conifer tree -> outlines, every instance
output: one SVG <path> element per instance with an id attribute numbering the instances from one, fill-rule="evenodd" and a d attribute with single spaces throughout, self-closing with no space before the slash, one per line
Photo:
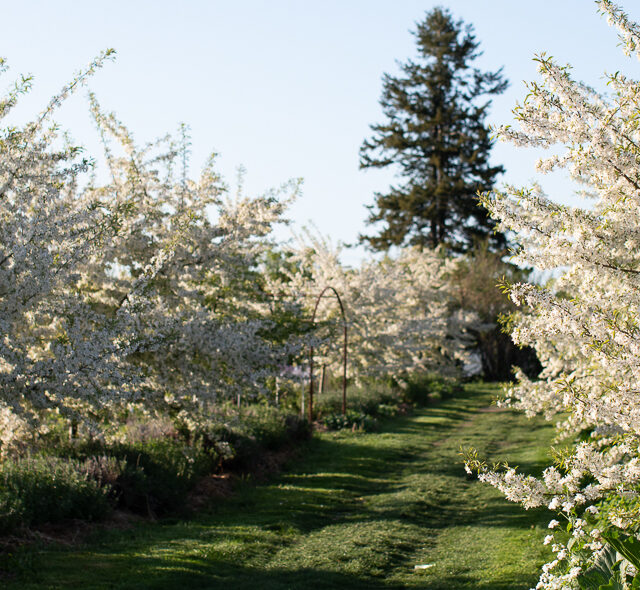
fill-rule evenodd
<path id="1" fill-rule="evenodd" d="M 490 134 L 484 122 L 491 100 L 486 97 L 503 92 L 507 85 L 500 70 L 484 73 L 470 65 L 480 55 L 472 26 L 454 20 L 449 10 L 438 7 L 427 14 L 414 33 L 417 41 L 418 59 L 401 64 L 401 76 L 384 75 L 381 104 L 387 122 L 372 125 L 373 137 L 364 141 L 360 151 L 360 168 L 397 166 L 403 182 L 385 194 L 377 194 L 368 220 L 369 224 L 383 224 L 378 234 L 361 236 L 361 240 L 375 250 L 385 250 L 394 245 L 416 245 L 420 247 L 435 247 L 442 243 L 457 251 L 467 251 L 479 240 L 489 239 L 492 249 L 502 249 L 506 242 L 503 234 L 493 232 L 495 224 L 478 204 L 476 194 L 492 188 L 496 177 L 504 168 L 488 163 L 491 144 Z"/>

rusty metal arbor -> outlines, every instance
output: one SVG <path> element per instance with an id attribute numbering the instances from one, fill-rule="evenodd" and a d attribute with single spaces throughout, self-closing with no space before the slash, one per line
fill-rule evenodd
<path id="1" fill-rule="evenodd" d="M 340 308 L 343 324 L 343 332 L 344 336 L 343 347 L 343 368 L 342 391 L 342 414 L 346 413 L 347 372 L 347 326 L 346 317 L 342 301 L 336 289 L 330 286 L 326 286 L 322 291 L 317 298 L 315 304 L 311 321 L 312 325 L 315 322 L 318 306 L 325 293 L 332 292 L 335 296 L 338 302 Z M 314 351 L 314 347 L 310 345 L 309 352 L 309 397 L 308 412 L 309 422 L 313 423 L 313 401 L 314 385 L 313 374 L 314 364 L 313 359 Z"/>

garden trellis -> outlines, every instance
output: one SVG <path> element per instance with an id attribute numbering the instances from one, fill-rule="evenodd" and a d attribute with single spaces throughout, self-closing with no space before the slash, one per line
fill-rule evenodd
<path id="1" fill-rule="evenodd" d="M 316 300 L 314 307 L 311 323 L 315 323 L 318 307 L 325 294 L 329 292 L 334 294 L 338 302 L 341 314 L 343 326 L 343 366 L 342 389 L 342 415 L 346 414 L 347 376 L 347 352 L 348 338 L 347 323 L 343 303 L 337 290 L 331 286 L 327 286 L 321 291 Z M 313 368 L 314 364 L 313 362 L 314 348 L 312 344 L 309 347 L 309 405 L 308 414 L 310 423 L 313 423 L 313 395 L 314 391 Z"/>

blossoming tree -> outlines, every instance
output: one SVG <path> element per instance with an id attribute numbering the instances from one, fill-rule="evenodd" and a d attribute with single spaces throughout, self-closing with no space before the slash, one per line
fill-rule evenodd
<path id="1" fill-rule="evenodd" d="M 102 112 L 95 97 L 91 97 L 92 112 L 103 141 L 111 181 L 81 181 L 91 162 L 79 159 L 79 149 L 61 143 L 51 118 L 57 106 L 110 56 L 108 51 L 72 81 L 35 121 L 20 128 L 5 126 L 0 134 L 0 226 L 0 396 L 1 444 L 5 446 L 46 429 L 52 411 L 74 423 L 84 421 L 93 426 L 133 402 L 149 410 L 169 403 L 195 415 L 198 408 L 221 396 L 259 386 L 291 348 L 270 338 L 270 308 L 250 279 L 263 253 L 273 246 L 270 235 L 273 224 L 282 221 L 288 199 L 295 197 L 297 182 L 282 187 L 289 197 L 281 200 L 276 190 L 258 198 L 230 197 L 210 161 L 196 181 L 188 175 L 188 136 L 138 148 L 126 128 L 113 116 Z M 0 115 L 6 116 L 30 83 L 25 79 L 0 102 Z"/>
<path id="2" fill-rule="evenodd" d="M 153 304 L 139 328 L 139 334 L 150 342 L 162 334 L 160 344 L 131 360 L 148 375 L 147 385 L 171 403 L 204 402 L 256 387 L 281 363 L 288 348 L 275 346 L 267 336 L 271 327 L 270 308 L 255 276 L 264 253 L 273 247 L 272 226 L 284 220 L 283 214 L 298 188 L 297 180 L 257 198 L 249 198 L 240 193 L 233 198 L 215 171 L 213 156 L 196 182 L 188 177 L 188 138 L 184 132 L 177 142 L 169 138 L 164 143 L 137 148 L 130 133 L 114 116 L 103 113 L 92 96 L 92 110 L 103 139 L 112 182 L 104 186 L 91 186 L 86 190 L 99 198 L 130 203 L 121 217 L 119 233 L 108 249 L 103 249 L 99 263 L 87 277 L 86 284 L 95 300 L 111 308 L 117 307 L 139 280 L 142 270 L 162 256 L 163 262 L 145 287 L 145 296 L 153 298 Z M 285 198 L 279 198 L 279 193 L 287 193 Z"/>
<path id="3" fill-rule="evenodd" d="M 458 374 L 469 356 L 470 337 L 467 330 L 478 318 L 465 310 L 451 311 L 452 291 L 455 286 L 451 279 L 459 262 L 439 250 L 408 248 L 400 250 L 397 256 L 365 261 L 357 268 L 348 268 L 339 263 L 340 250 L 323 239 L 307 235 L 291 259 L 293 272 L 288 273 L 285 281 L 271 285 L 272 292 L 304 302 L 308 316 L 320 292 L 327 286 L 335 288 L 344 303 L 349 332 L 348 373 L 354 376 L 393 377 L 400 381 L 413 372 L 435 371 L 445 374 Z M 320 322 L 341 321 L 337 306 L 329 297 L 326 302 L 320 302 L 317 317 Z M 341 355 L 318 350 L 319 361 L 328 365 L 337 364 Z M 315 337 L 322 339 L 323 334 L 321 330 Z"/>
<path id="4" fill-rule="evenodd" d="M 521 502 L 525 508 L 545 506 L 560 513 L 567 521 L 568 536 L 554 532 L 545 539 L 553 548 L 555 558 L 544 566 L 538 588 L 591 588 L 592 578 L 605 569 L 603 559 L 613 551 L 612 565 L 617 561 L 610 539 L 635 534 L 639 524 L 636 497 L 640 477 L 640 406 L 638 394 L 640 379 L 640 248 L 640 129 L 638 122 L 640 83 L 619 73 L 608 75 L 609 91 L 605 96 L 572 79 L 570 69 L 543 55 L 537 58 L 542 81 L 530 84 L 527 99 L 514 110 L 521 129 L 500 128 L 499 136 L 518 145 L 557 146 L 556 154 L 539 162 L 541 172 L 562 168 L 584 188 L 584 196 L 591 198 L 591 206 L 575 207 L 560 205 L 547 198 L 539 188 L 519 189 L 511 187 L 484 196 L 483 201 L 502 229 L 514 231 L 522 247 L 514 260 L 541 269 L 563 269 L 559 277 L 544 287 L 522 284 L 511 285 L 508 292 L 515 303 L 528 305 L 532 312 L 520 315 L 512 335 L 517 342 L 534 346 L 545 368 L 539 380 L 532 382 L 520 373 L 518 385 L 509 390 L 507 403 L 528 413 L 541 413 L 559 419 L 559 432 L 568 437 L 579 435 L 572 451 L 559 455 L 539 479 L 511 468 L 493 469 L 474 458 L 469 464 L 480 470 L 480 478 L 501 489 L 509 499 Z M 599 0 L 599 7 L 619 30 L 626 53 L 640 57 L 640 28 L 609 0 Z M 630 553 L 606 574 L 622 589 L 630 584 L 632 569 L 623 570 L 633 560 Z M 559 523 L 556 518 L 548 526 L 556 531 Z"/>
<path id="5" fill-rule="evenodd" d="M 114 234 L 113 215 L 117 213 L 117 207 L 106 207 L 77 193 L 77 176 L 87 169 L 88 161 L 79 159 L 79 150 L 71 146 L 52 147 L 61 140 L 51 118 L 57 106 L 108 58 L 111 52 L 104 53 L 51 100 L 44 111 L 34 120 L 21 127 L 6 126 L 1 130 L 0 175 L 0 307 L 0 386 L 2 397 L 0 406 L 1 438 L 3 443 L 28 430 L 26 419 L 33 419 L 44 409 L 69 410 L 79 398 L 91 397 L 102 380 L 116 383 L 125 356 L 136 347 L 126 326 L 130 318 L 128 305 L 122 309 L 117 320 L 107 324 L 96 321 L 96 316 L 77 293 L 78 268 L 82 261 L 91 256 Z M 5 119 L 17 103 L 20 95 L 29 89 L 30 79 L 23 79 L 0 101 L 0 115 Z"/>

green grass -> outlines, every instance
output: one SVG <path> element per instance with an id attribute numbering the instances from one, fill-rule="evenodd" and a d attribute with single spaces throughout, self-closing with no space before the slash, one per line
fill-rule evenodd
<path id="1" fill-rule="evenodd" d="M 242 484 L 235 495 L 190 520 L 147 523 L 125 531 L 102 531 L 81 547 L 70 549 L 51 547 L 25 549 L 3 557 L 1 581 L 7 590 L 40 588 L 143 589 L 209 588 L 238 589 L 344 588 L 353 589 L 426 588 L 433 590 L 525 590 L 536 584 L 537 570 L 547 556 L 541 544 L 550 515 L 544 511 L 525 511 L 503 499 L 494 489 L 466 477 L 458 452 L 461 446 L 475 446 L 488 460 L 508 459 L 530 473 L 540 472 L 547 460 L 544 453 L 554 433 L 550 426 L 507 411 L 478 411 L 489 405 L 495 386 L 469 386 L 461 396 L 389 421 L 376 433 L 333 432 L 321 434 L 305 445 L 304 457 L 291 464 L 289 471 L 262 485 Z M 414 565 L 434 563 L 432 568 L 414 571 Z"/>

